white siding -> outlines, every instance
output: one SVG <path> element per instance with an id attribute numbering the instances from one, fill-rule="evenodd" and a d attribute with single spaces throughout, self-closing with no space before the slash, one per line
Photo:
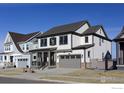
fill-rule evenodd
<path id="1" fill-rule="evenodd" d="M 95 46 L 93 48 L 93 59 L 100 59 L 101 61 L 102 57 L 102 53 L 104 53 L 104 57 L 107 52 L 108 50 L 111 54 L 111 42 L 106 40 L 104 40 L 104 44 L 101 40 L 101 46 L 99 46 L 99 37 L 94 36 L 94 40 Z"/>
<path id="2" fill-rule="evenodd" d="M 104 37 L 106 37 L 102 28 L 101 28 L 95 33 L 99 35 L 100 35 Z"/>
<path id="3" fill-rule="evenodd" d="M 81 37 L 76 35 L 72 35 L 72 47 L 75 47 L 81 45 Z"/>
<path id="4" fill-rule="evenodd" d="M 88 36 L 88 43 L 85 43 L 85 36 L 82 36 L 81 39 L 81 45 L 93 44 L 92 36 L 93 37 L 92 35 L 88 35 L 87 38 Z"/>

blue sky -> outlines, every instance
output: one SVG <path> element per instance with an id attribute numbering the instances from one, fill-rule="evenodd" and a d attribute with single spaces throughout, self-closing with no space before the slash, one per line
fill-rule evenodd
<path id="1" fill-rule="evenodd" d="M 121 30 L 124 24 L 124 4 L 0 4 L 0 51 L 2 51 L 2 44 L 8 31 L 13 31 L 21 33 L 28 33 L 36 31 L 46 31 L 50 28 L 54 26 L 69 23 L 83 20 L 87 20 L 89 21 L 91 25 L 96 25 L 98 24 L 103 25 L 104 28 L 110 38 L 113 39 Z M 113 45 L 113 56 L 115 56 L 115 45 Z"/>

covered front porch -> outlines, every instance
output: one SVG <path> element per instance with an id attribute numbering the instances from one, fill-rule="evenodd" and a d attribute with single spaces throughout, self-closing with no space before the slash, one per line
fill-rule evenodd
<path id="1" fill-rule="evenodd" d="M 46 48 L 48 49 L 44 48 L 46 49 L 39 49 L 30 51 L 31 57 L 31 67 L 34 68 L 40 68 L 38 69 L 42 68 L 43 69 L 47 67 L 56 67 L 56 53 L 55 52 L 56 48 Z"/>
<path id="2" fill-rule="evenodd" d="M 116 43 L 116 53 L 117 61 L 117 65 L 124 65 L 124 41 L 119 41 L 117 42 Z"/>

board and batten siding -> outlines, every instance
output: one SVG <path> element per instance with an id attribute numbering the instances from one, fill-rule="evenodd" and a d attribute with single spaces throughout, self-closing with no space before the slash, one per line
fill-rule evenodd
<path id="1" fill-rule="evenodd" d="M 93 52 L 94 50 L 93 55 L 93 59 L 98 59 L 102 60 L 102 53 L 104 53 L 104 57 L 106 53 L 108 50 L 111 54 L 112 51 L 111 50 L 111 42 L 107 40 L 104 39 L 104 42 L 102 42 L 102 37 L 101 40 L 101 46 L 99 45 L 100 41 L 99 42 L 100 38 L 101 37 L 98 37 L 94 36 L 94 40 L 95 46 L 93 48 Z"/>
<path id="2" fill-rule="evenodd" d="M 101 28 L 95 33 L 99 35 L 100 35 L 104 37 L 106 37 L 102 28 Z"/>

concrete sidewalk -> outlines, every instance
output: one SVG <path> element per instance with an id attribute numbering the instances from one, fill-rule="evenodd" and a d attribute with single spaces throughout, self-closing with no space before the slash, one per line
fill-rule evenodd
<path id="1" fill-rule="evenodd" d="M 81 70 L 80 69 L 68 68 L 49 68 L 51 69 L 38 70 L 36 70 L 36 73 L 48 75 L 58 75 L 67 74 L 73 72 L 77 70 Z"/>

